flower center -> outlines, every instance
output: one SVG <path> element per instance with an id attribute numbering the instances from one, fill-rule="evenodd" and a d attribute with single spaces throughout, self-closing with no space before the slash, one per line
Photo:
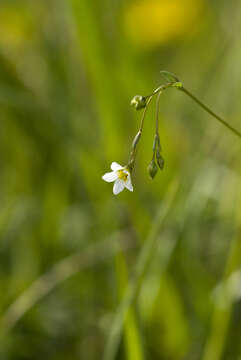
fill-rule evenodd
<path id="1" fill-rule="evenodd" d="M 126 182 L 128 177 L 128 173 L 127 173 L 123 170 L 119 170 L 117 171 L 118 177 L 118 178 Z"/>

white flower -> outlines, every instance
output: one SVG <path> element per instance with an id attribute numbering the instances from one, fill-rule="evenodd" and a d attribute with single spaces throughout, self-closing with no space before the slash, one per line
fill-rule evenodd
<path id="1" fill-rule="evenodd" d="M 108 182 L 114 182 L 113 191 L 114 194 L 116 195 L 120 193 L 126 187 L 129 191 L 133 191 L 133 187 L 132 185 L 130 172 L 124 167 L 115 162 L 112 162 L 111 167 L 112 172 L 106 173 L 106 174 L 102 176 L 102 179 Z"/>

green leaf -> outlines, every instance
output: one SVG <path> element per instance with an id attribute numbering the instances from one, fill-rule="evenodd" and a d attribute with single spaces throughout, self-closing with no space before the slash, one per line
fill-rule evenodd
<path id="1" fill-rule="evenodd" d="M 166 80 L 169 82 L 174 83 L 178 82 L 178 83 L 180 82 L 176 75 L 170 72 L 166 71 L 160 71 L 161 76 Z"/>

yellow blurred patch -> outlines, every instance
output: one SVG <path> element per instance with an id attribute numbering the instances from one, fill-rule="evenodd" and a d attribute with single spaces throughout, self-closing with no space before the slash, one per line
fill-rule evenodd
<path id="1" fill-rule="evenodd" d="M 29 16 L 27 16 L 26 12 L 12 6 L 7 7 L 0 7 L 0 46 L 6 48 L 18 48 L 23 45 L 23 44 L 31 35 Z"/>
<path id="2" fill-rule="evenodd" d="M 142 47 L 153 47 L 157 45 L 169 42 L 185 36 L 191 35 L 198 27 L 200 23 L 203 5 L 203 0 L 141 0 L 131 4 L 126 10 L 124 17 L 124 26 L 127 34 L 133 42 Z"/>

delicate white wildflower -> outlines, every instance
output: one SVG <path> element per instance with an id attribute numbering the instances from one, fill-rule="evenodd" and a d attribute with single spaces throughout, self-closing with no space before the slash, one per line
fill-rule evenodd
<path id="1" fill-rule="evenodd" d="M 102 176 L 102 179 L 108 182 L 114 182 L 113 191 L 114 194 L 116 195 L 120 193 L 126 187 L 129 191 L 133 191 L 133 185 L 132 187 L 131 177 L 130 173 L 127 168 L 123 167 L 117 163 L 116 162 L 112 162 L 111 167 L 112 172 L 106 173 L 106 174 Z"/>

